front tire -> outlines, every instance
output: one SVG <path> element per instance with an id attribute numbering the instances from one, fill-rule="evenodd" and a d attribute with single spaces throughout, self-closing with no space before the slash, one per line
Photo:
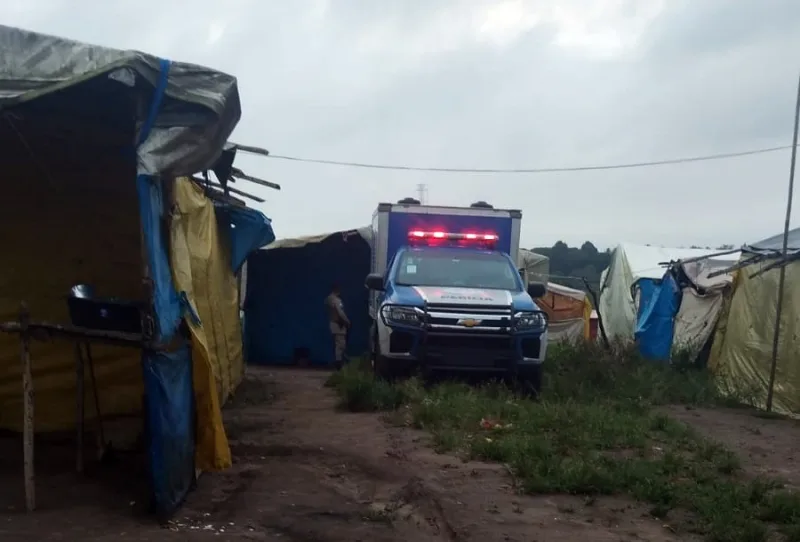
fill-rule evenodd
<path id="1" fill-rule="evenodd" d="M 371 346 L 370 349 L 370 362 L 374 378 L 392 382 L 408 378 L 412 375 L 413 367 L 406 364 L 401 361 L 386 358 L 381 355 L 377 327 L 373 325 Z"/>
<path id="2" fill-rule="evenodd" d="M 373 359 L 373 369 L 374 377 L 389 382 L 394 382 L 398 377 L 398 376 L 391 366 L 390 361 L 376 353 Z"/>
<path id="3" fill-rule="evenodd" d="M 378 336 L 377 327 L 374 323 L 371 327 L 369 349 L 369 355 L 370 369 L 375 377 L 378 378 L 379 376 L 378 372 L 379 368 L 378 364 L 379 350 L 379 341 Z"/>
<path id="4" fill-rule="evenodd" d="M 524 395 L 537 400 L 541 396 L 543 376 L 543 365 L 539 364 L 519 369 L 517 375 L 517 382 L 520 392 Z"/>

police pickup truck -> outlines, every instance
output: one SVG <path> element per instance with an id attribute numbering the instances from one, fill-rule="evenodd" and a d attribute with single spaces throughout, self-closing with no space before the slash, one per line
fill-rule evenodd
<path id="1" fill-rule="evenodd" d="M 477 372 L 523 380 L 536 394 L 540 392 L 547 341 L 548 318 L 533 301 L 545 294 L 545 286 L 540 283 L 524 284 L 516 264 L 519 247 L 521 212 L 514 210 L 499 210 L 482 201 L 467 208 L 422 205 L 416 200 L 407 198 L 395 204 L 381 203 L 373 215 L 372 228 L 373 247 L 371 272 L 365 283 L 372 292 L 370 299 L 371 333 L 370 352 L 376 376 L 387 379 L 402 377 L 417 371 Z"/>

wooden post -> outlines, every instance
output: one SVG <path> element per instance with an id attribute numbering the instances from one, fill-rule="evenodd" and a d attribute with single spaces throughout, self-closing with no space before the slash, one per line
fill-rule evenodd
<path id="1" fill-rule="evenodd" d="M 21 357 L 23 372 L 23 393 L 24 415 L 23 439 L 24 476 L 26 506 L 27 512 L 32 512 L 35 508 L 34 442 L 34 392 L 30 354 L 30 340 L 28 328 L 30 320 L 30 315 L 27 305 L 23 303 L 20 308 L 19 317 L 21 331 L 20 335 L 21 347 Z"/>
<path id="2" fill-rule="evenodd" d="M 85 388 L 84 363 L 81 342 L 76 340 L 75 347 L 76 377 L 76 471 L 83 474 L 84 468 L 84 444 L 85 398 Z"/>
<path id="3" fill-rule="evenodd" d="M 606 333 L 602 317 L 600 313 L 599 300 L 597 295 L 591 287 L 589 281 L 583 276 L 583 282 L 586 289 L 591 297 L 597 313 L 599 330 L 603 344 L 606 349 L 610 349 L 610 343 Z"/>
<path id="4" fill-rule="evenodd" d="M 798 142 L 798 133 L 800 129 L 800 80 L 799 78 L 794 119 L 794 128 L 790 164 L 787 204 L 783 236 L 781 261 L 779 272 L 779 278 L 776 309 L 776 320 L 774 329 L 769 379 L 766 403 L 766 411 L 771 413 L 773 406 L 773 399 L 779 346 L 780 326 L 782 315 L 786 268 L 787 262 L 788 239 L 791 217 Z"/>

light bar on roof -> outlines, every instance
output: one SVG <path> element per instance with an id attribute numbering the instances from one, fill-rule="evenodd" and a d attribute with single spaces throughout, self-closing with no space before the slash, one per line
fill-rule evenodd
<path id="1" fill-rule="evenodd" d="M 442 241 L 456 241 L 460 244 L 493 244 L 499 240 L 499 235 L 492 233 L 484 233 L 466 232 L 462 233 L 446 232 L 439 230 L 411 230 L 408 235 L 410 240 L 415 241 L 421 241 L 430 243 L 434 243 Z"/>

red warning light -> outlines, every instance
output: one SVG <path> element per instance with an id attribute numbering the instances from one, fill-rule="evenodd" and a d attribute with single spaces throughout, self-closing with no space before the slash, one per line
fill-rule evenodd
<path id="1" fill-rule="evenodd" d="M 498 234 L 488 233 L 476 233 L 472 232 L 464 233 L 451 233 L 440 231 L 410 230 L 408 234 L 410 240 L 427 242 L 429 244 L 438 244 L 444 241 L 452 241 L 455 246 L 464 245 L 491 245 L 497 242 L 499 238 Z"/>

